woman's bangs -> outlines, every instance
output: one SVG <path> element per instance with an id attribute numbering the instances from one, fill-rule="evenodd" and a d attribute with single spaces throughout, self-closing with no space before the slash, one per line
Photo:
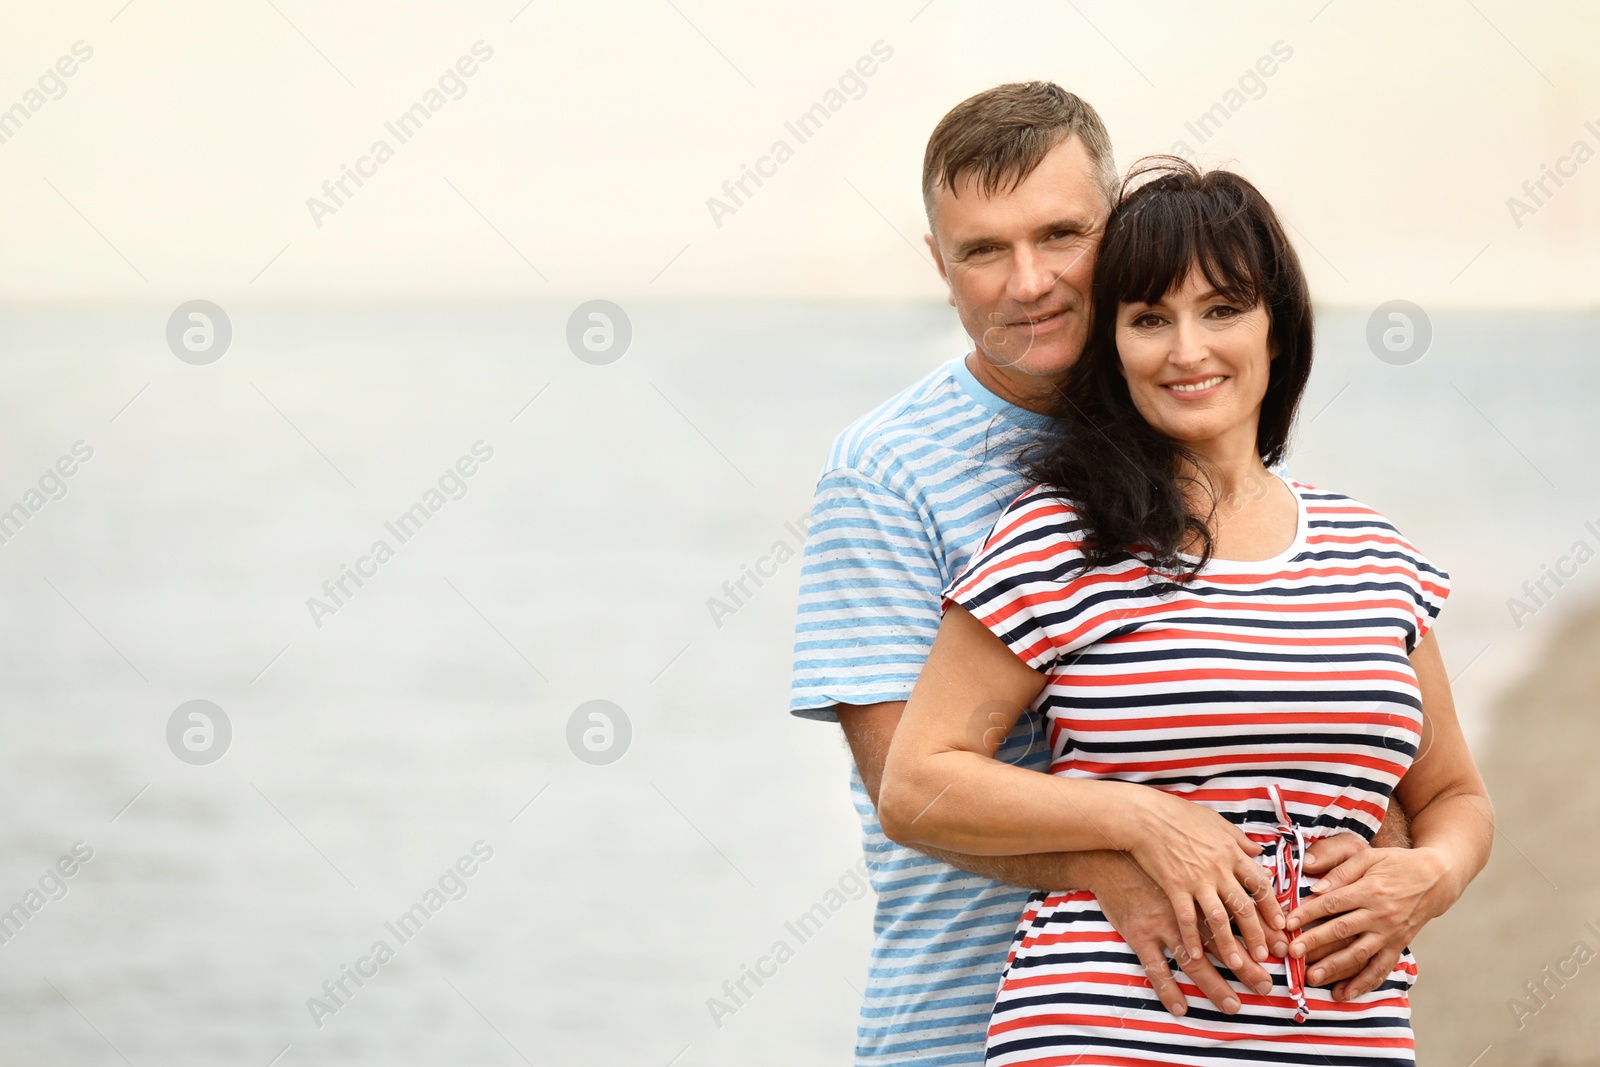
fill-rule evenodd
<path id="1" fill-rule="evenodd" d="M 1095 296 L 1120 303 L 1156 304 L 1182 283 L 1196 267 L 1210 286 L 1226 299 L 1252 308 L 1263 296 L 1263 263 L 1251 218 L 1239 205 L 1229 204 L 1214 191 L 1164 189 L 1165 182 L 1155 182 L 1139 190 L 1122 208 L 1123 218 L 1113 220 L 1111 244 L 1101 255 L 1120 266 L 1102 278 L 1108 290 Z"/>

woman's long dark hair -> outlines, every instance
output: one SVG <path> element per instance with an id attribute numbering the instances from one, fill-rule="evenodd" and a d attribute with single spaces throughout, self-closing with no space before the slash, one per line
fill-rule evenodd
<path id="1" fill-rule="evenodd" d="M 1252 184 L 1236 174 L 1218 169 L 1204 174 L 1180 157 L 1156 156 L 1138 162 L 1125 180 L 1101 242 L 1093 278 L 1091 331 L 1084 352 L 1067 375 L 1058 400 L 1055 424 L 1025 458 L 1027 474 L 1073 505 L 1084 527 L 1083 569 L 1109 565 L 1135 554 L 1157 571 L 1186 578 L 1211 558 L 1212 544 L 1209 522 L 1218 500 L 1202 459 L 1152 427 L 1134 406 L 1122 369 L 1114 338 L 1120 303 L 1157 303 L 1196 267 L 1220 294 L 1246 308 L 1263 304 L 1269 317 L 1272 359 L 1257 432 L 1258 452 L 1269 467 L 1281 461 L 1311 366 L 1313 326 L 1308 288 L 1298 260 L 1272 208 Z M 1207 515 L 1191 514 L 1184 494 L 1185 467 L 1200 472 L 1200 496 L 1213 502 Z M 1191 538 L 1201 546 L 1198 563 L 1184 560 L 1178 552 Z"/>

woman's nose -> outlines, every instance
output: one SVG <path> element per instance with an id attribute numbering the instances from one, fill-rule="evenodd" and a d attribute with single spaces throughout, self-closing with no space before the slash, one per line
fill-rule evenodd
<path id="1" fill-rule="evenodd" d="M 1169 358 L 1173 363 L 1186 366 L 1199 365 L 1207 355 L 1206 343 L 1198 322 L 1187 316 L 1181 316 L 1177 320 L 1173 334 L 1173 343 Z"/>

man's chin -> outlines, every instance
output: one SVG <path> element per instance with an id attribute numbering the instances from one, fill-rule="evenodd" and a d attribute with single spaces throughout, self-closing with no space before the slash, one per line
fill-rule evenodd
<path id="1" fill-rule="evenodd" d="M 980 356 L 992 367 L 1000 371 L 1040 378 L 1058 377 L 1065 374 L 1073 365 L 1081 354 L 1082 344 L 1079 338 L 1052 338 L 1021 345 L 1012 344 L 979 346 Z"/>

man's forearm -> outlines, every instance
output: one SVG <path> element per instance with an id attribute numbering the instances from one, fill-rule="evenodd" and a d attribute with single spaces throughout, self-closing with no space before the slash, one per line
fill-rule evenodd
<path id="1" fill-rule="evenodd" d="M 1108 850 L 1072 852 L 1027 853 L 1001 856 L 980 856 L 917 845 L 919 851 L 967 872 L 1020 888 L 1054 890 L 1081 888 L 1098 891 L 1107 884 L 1105 875 L 1128 877 L 1139 868 L 1126 854 Z M 864 787 L 876 807 L 881 773 L 894 728 L 904 707 L 904 701 L 862 706 L 840 705 L 839 719 Z"/>
<path id="2" fill-rule="evenodd" d="M 1445 858 L 1447 872 L 1435 901 L 1434 915 L 1442 914 L 1455 903 L 1472 879 L 1481 871 L 1489 856 L 1494 836 L 1494 817 L 1492 805 L 1486 794 L 1464 791 L 1434 800 L 1418 812 L 1414 848 L 1430 850 Z"/>
<path id="3" fill-rule="evenodd" d="M 1391 796 L 1383 822 L 1371 842 L 1373 848 L 1412 848 L 1411 823 L 1397 796 Z"/>
<path id="4" fill-rule="evenodd" d="M 1125 853 L 1108 850 L 1027 854 L 1002 856 L 978 856 L 932 848 L 917 848 L 921 852 L 964 871 L 1020 888 L 1053 891 L 1080 889 L 1096 890 L 1113 865 L 1137 867 Z"/>

